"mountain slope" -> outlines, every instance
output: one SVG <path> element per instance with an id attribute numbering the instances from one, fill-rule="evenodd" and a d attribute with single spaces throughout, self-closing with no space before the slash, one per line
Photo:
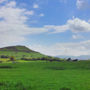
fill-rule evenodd
<path id="1" fill-rule="evenodd" d="M 1 48 L 0 49 L 0 56 L 4 56 L 2 55 L 9 57 L 13 56 L 17 59 L 26 58 L 38 58 L 45 57 L 45 55 L 41 54 L 38 52 L 36 52 L 24 46 L 19 46 L 21 45 L 17 46 L 12 46 Z"/>

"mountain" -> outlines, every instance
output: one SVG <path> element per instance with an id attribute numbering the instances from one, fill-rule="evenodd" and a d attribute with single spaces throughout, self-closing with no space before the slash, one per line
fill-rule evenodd
<path id="1" fill-rule="evenodd" d="M 76 56 L 69 56 L 59 55 L 61 56 L 56 56 L 56 57 L 68 59 L 67 58 L 77 59 L 82 60 L 90 60 L 90 55 L 86 55 Z"/>
<path id="2" fill-rule="evenodd" d="M 90 60 L 90 55 L 82 55 L 80 56 L 76 57 L 81 60 Z"/>

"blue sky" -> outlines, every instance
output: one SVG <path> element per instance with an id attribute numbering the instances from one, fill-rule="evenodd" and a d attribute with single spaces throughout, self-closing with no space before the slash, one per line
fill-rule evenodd
<path id="1" fill-rule="evenodd" d="M 36 51 L 38 51 L 44 54 L 49 55 L 55 56 L 62 55 L 76 56 L 85 55 L 90 55 L 90 12 L 90 0 L 0 0 L 0 45 L 1 43 L 0 47 L 15 45 L 24 45 Z"/>

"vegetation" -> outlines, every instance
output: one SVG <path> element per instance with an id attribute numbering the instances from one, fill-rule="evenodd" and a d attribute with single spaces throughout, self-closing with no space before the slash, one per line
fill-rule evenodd
<path id="1" fill-rule="evenodd" d="M 45 55 L 39 53 L 31 50 L 24 46 L 12 46 L 10 47 L 1 48 L 0 51 L 0 57 L 3 58 L 10 58 L 12 56 L 16 58 L 17 59 L 26 58 L 30 58 L 37 57 L 35 58 L 45 56 Z"/>
<path id="2" fill-rule="evenodd" d="M 15 61 L 15 59 L 12 55 L 10 58 L 10 61 Z"/>
<path id="3" fill-rule="evenodd" d="M 41 61 L 37 61 L 39 62 L 22 63 L 14 63 L 16 64 L 10 63 L 4 63 L 0 64 L 0 90 L 89 90 L 90 88 L 90 61 L 86 61 L 70 62 L 66 61 L 62 62 L 52 62 Z"/>

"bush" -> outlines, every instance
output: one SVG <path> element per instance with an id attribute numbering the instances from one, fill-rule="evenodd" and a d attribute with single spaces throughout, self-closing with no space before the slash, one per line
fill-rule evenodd
<path id="1" fill-rule="evenodd" d="M 67 61 L 71 61 L 73 59 L 69 58 L 68 57 Z"/>
<path id="2" fill-rule="evenodd" d="M 72 90 L 69 88 L 63 87 L 65 88 L 61 88 L 60 90 Z"/>
<path id="3" fill-rule="evenodd" d="M 9 58 L 9 56 L 1 55 L 1 58 Z"/>
<path id="4" fill-rule="evenodd" d="M 8 69 L 13 67 L 11 66 L 0 66 L 0 68 L 5 69 L 7 68 Z"/>
<path id="5" fill-rule="evenodd" d="M 3 62 L 1 61 L 0 61 L 1 64 Z"/>
<path id="6" fill-rule="evenodd" d="M 52 57 L 49 56 L 45 57 L 38 57 L 34 58 L 32 57 L 28 58 L 22 57 L 21 60 L 24 60 L 31 61 L 29 60 L 34 61 L 40 60 L 45 61 L 58 61 L 59 63 L 60 59 L 61 58 Z"/>
<path id="7" fill-rule="evenodd" d="M 15 59 L 14 55 L 13 57 L 12 55 L 10 58 L 10 61 L 14 61 Z"/>

